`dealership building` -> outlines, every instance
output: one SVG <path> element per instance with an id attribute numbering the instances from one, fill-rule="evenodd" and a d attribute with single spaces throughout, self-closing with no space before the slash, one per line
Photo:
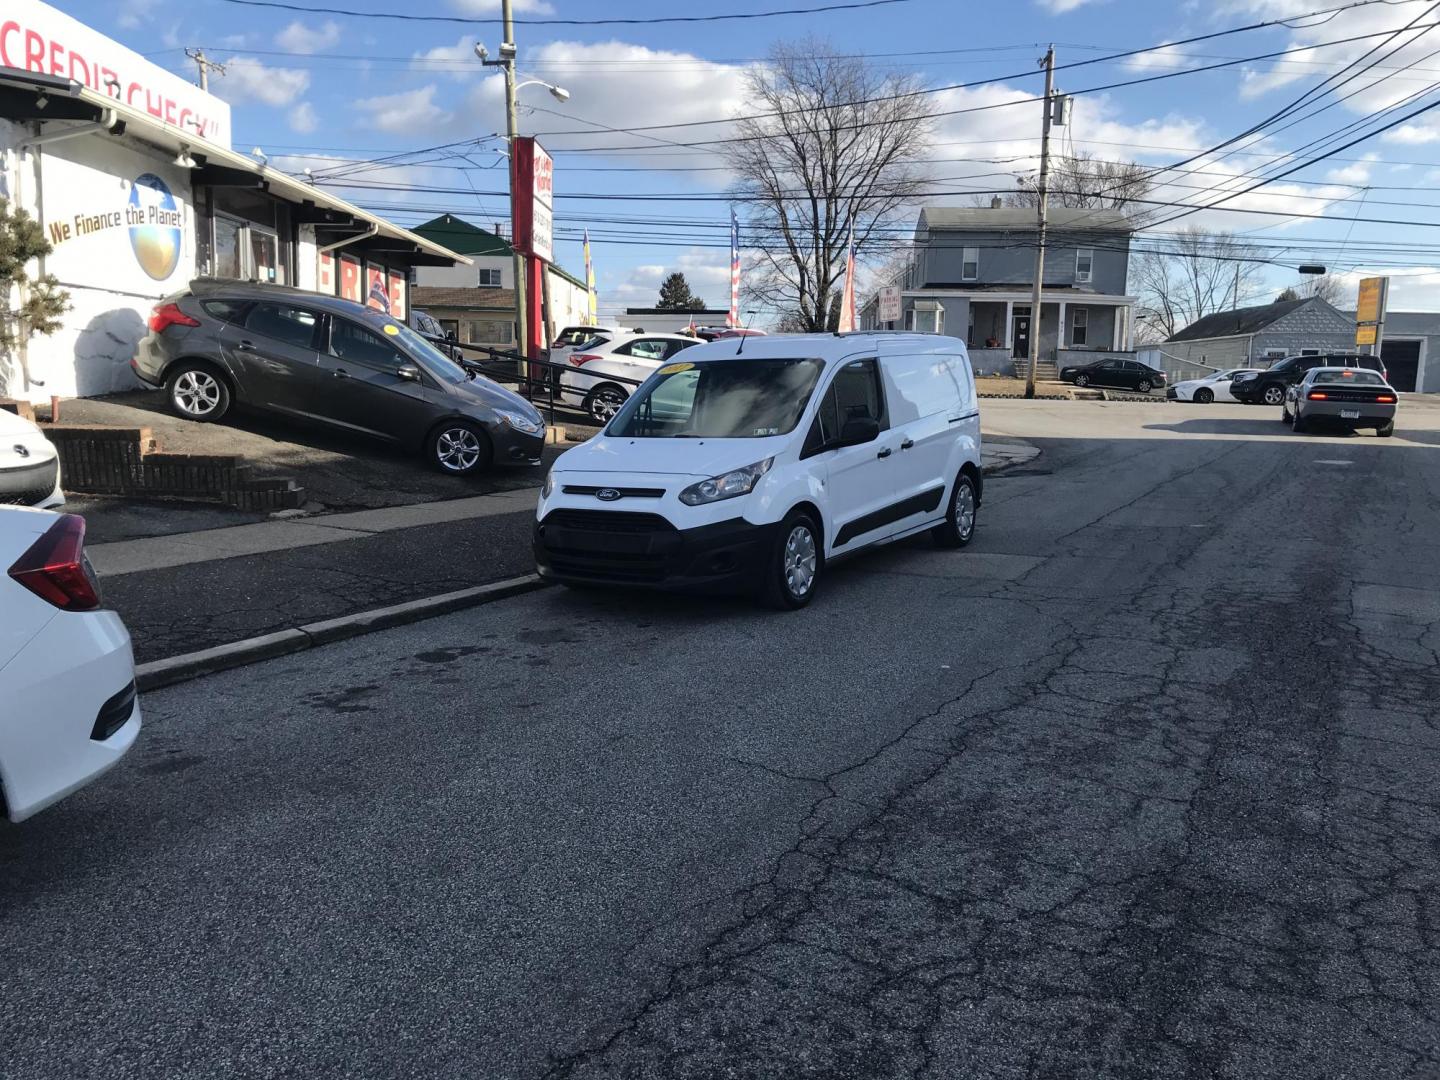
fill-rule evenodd
<path id="1" fill-rule="evenodd" d="M 139 386 L 128 366 L 155 302 L 203 276 L 274 282 L 344 296 L 406 317 L 414 267 L 468 264 L 468 259 L 429 239 L 412 233 L 231 147 L 229 105 L 39 0 L 8 0 L 0 9 L 0 200 L 25 209 L 42 227 L 54 250 L 30 268 L 31 275 L 53 275 L 68 294 L 70 307 L 60 331 L 0 349 L 0 396 L 37 401 L 57 396 L 91 396 Z"/>

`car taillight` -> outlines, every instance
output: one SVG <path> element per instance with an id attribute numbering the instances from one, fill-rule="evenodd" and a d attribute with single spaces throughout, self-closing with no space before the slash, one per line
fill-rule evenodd
<path id="1" fill-rule="evenodd" d="M 1328 393 L 1316 391 L 1310 391 L 1307 396 L 1309 400 L 1328 400 Z"/>
<path id="2" fill-rule="evenodd" d="M 1376 401 L 1379 403 L 1396 403 L 1396 398 L 1392 395 L 1387 395 L 1383 394 L 1377 396 Z"/>
<path id="3" fill-rule="evenodd" d="M 602 359 L 601 355 L 595 354 L 578 354 L 572 353 L 569 357 L 569 363 L 575 366 L 581 366 L 587 362 Z"/>
<path id="4" fill-rule="evenodd" d="M 82 516 L 70 514 L 61 516 L 21 557 L 8 571 L 9 577 L 45 601 L 64 611 L 89 611 L 101 607 L 99 588 L 84 552 L 85 521 Z"/>
<path id="5" fill-rule="evenodd" d="M 170 325 L 177 325 L 193 327 L 201 325 L 199 321 L 183 312 L 175 302 L 156 306 L 153 310 L 147 326 L 152 333 L 161 333 Z"/>

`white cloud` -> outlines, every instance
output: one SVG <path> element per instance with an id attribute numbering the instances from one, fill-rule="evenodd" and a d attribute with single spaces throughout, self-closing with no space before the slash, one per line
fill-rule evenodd
<path id="1" fill-rule="evenodd" d="M 652 307 L 657 300 L 660 286 L 665 277 L 674 272 L 683 272 L 693 293 L 704 300 L 710 309 L 724 309 L 729 307 L 730 270 L 728 249 L 689 248 L 677 254 L 665 263 L 644 264 L 630 268 L 627 274 L 617 282 L 608 274 L 600 274 L 608 283 L 601 293 L 602 307 L 614 315 L 621 315 L 626 307 Z M 597 241 L 597 261 L 603 262 L 603 244 Z"/>
<path id="2" fill-rule="evenodd" d="M 448 124 L 453 115 L 433 100 L 438 88 L 433 83 L 414 90 L 362 99 L 354 103 L 358 109 L 369 114 L 368 125 L 389 133 L 412 135 L 417 132 Z"/>
<path id="3" fill-rule="evenodd" d="M 1176 70 L 1189 65 L 1191 61 L 1188 55 L 1179 47 L 1167 43 L 1161 47 L 1149 50 L 1131 57 L 1124 62 L 1126 67 L 1133 71 L 1157 73 Z"/>
<path id="4" fill-rule="evenodd" d="M 1326 178 L 1333 183 L 1351 185 L 1362 185 L 1368 182 L 1372 174 L 1374 165 L 1380 160 L 1379 155 L 1374 153 L 1365 154 L 1362 160 L 1350 163 L 1331 170 L 1326 174 Z"/>
<path id="5" fill-rule="evenodd" d="M 1097 0 L 1036 0 L 1038 5 L 1053 14 L 1065 14 Z"/>
<path id="6" fill-rule="evenodd" d="M 155 9 L 159 4 L 159 0 L 126 0 L 121 6 L 116 21 L 119 26 L 126 29 L 138 29 L 147 23 Z"/>
<path id="7" fill-rule="evenodd" d="M 226 100 L 235 103 L 253 101 L 275 107 L 287 106 L 307 90 L 310 82 L 309 72 L 299 69 L 273 67 L 254 57 L 234 56 L 223 62 L 226 69 L 224 76 L 215 78 L 211 83 L 212 90 Z"/>
<path id="8" fill-rule="evenodd" d="M 469 80 L 485 70 L 473 51 L 477 40 L 473 35 L 465 35 L 454 44 L 438 46 L 425 51 L 412 54 L 412 69 L 429 73 L 439 73 L 455 79 Z"/>
<path id="9" fill-rule="evenodd" d="M 1406 145 L 1423 145 L 1440 141 L 1440 122 L 1427 116 L 1427 118 L 1399 126 L 1384 134 L 1381 138 L 1386 141 Z"/>
<path id="10" fill-rule="evenodd" d="M 311 28 L 297 20 L 291 22 L 275 36 L 275 44 L 286 51 L 304 54 L 312 54 L 332 47 L 338 43 L 341 33 L 340 26 L 332 20 L 328 20 L 319 27 Z"/>
<path id="11" fill-rule="evenodd" d="M 310 102 L 302 102 L 290 112 L 289 125 L 292 130 L 298 133 L 307 134 L 317 130 L 319 120 L 314 108 Z"/>

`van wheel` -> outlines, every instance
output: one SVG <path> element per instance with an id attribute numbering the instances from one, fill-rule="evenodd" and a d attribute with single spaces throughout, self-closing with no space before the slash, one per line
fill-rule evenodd
<path id="1" fill-rule="evenodd" d="M 166 382 L 168 399 L 173 412 L 183 418 L 203 423 L 218 421 L 228 412 L 231 401 L 230 390 L 225 380 L 211 365 L 196 361 L 183 361 L 172 367 Z"/>
<path id="2" fill-rule="evenodd" d="M 613 384 L 603 384 L 590 392 L 585 399 L 584 408 L 596 422 L 603 425 L 609 423 L 624 404 L 628 396 L 624 390 Z"/>
<path id="3" fill-rule="evenodd" d="M 784 519 L 777 531 L 776 538 L 762 570 L 763 576 L 758 597 L 762 605 L 778 610 L 795 610 L 808 605 L 816 590 L 823 564 L 819 530 L 811 516 L 803 511 L 794 511 Z"/>
<path id="4" fill-rule="evenodd" d="M 974 481 L 968 473 L 962 471 L 956 480 L 944 522 L 932 529 L 931 534 L 936 545 L 942 548 L 955 549 L 967 546 L 973 538 L 978 510 Z"/>
<path id="5" fill-rule="evenodd" d="M 493 451 L 489 438 L 483 429 L 471 422 L 459 419 L 443 422 L 433 431 L 427 442 L 427 455 L 433 467 L 448 475 L 469 475 L 483 470 L 490 465 Z"/>

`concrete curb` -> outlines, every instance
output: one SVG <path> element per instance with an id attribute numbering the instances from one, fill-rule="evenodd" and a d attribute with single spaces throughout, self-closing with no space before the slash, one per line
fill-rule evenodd
<path id="1" fill-rule="evenodd" d="M 532 574 L 317 622 L 136 666 L 137 688 L 147 691 L 372 632 L 419 621 L 533 591 L 549 585 L 536 575 Z"/>

